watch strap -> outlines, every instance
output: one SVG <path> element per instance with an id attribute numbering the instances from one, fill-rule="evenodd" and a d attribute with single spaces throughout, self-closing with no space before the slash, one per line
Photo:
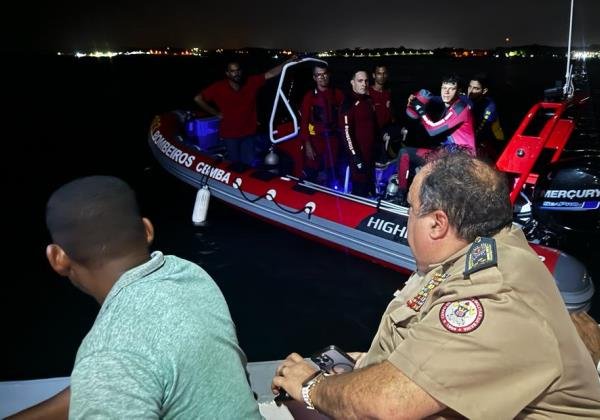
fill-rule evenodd
<path id="1" fill-rule="evenodd" d="M 317 371 L 316 373 L 304 382 L 301 391 L 303 400 L 306 405 L 307 409 L 316 410 L 312 402 L 311 396 L 311 392 L 315 386 L 325 378 L 326 374 L 322 371 Z"/>

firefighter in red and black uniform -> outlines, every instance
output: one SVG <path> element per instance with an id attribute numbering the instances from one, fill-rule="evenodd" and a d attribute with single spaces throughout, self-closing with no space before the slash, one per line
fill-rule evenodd
<path id="1" fill-rule="evenodd" d="M 301 117 L 300 132 L 299 137 L 304 149 L 304 174 L 306 179 L 328 185 L 336 179 L 335 171 L 339 149 L 338 124 L 339 110 L 343 100 L 343 93 L 338 89 L 330 87 L 330 74 L 326 65 L 318 64 L 313 67 L 313 79 L 316 85 L 314 89 L 306 93 L 303 99 L 300 111 Z"/>
<path id="2" fill-rule="evenodd" d="M 395 156 L 391 149 L 390 141 L 391 139 L 391 134 L 398 130 L 393 125 L 395 121 L 392 108 L 391 99 L 391 91 L 386 86 L 388 78 L 388 69 L 386 65 L 380 63 L 375 65 L 372 72 L 373 84 L 369 86 L 369 95 L 372 101 L 378 126 L 378 150 L 377 161 L 384 163 L 388 161 L 391 157 Z M 388 150 L 390 150 L 390 154 L 388 156 Z"/>
<path id="3" fill-rule="evenodd" d="M 366 71 L 360 70 L 354 73 L 351 81 L 352 93 L 344 100 L 341 113 L 341 126 L 344 146 L 347 154 L 350 168 L 353 194 L 367 197 L 373 194 L 374 188 L 374 166 L 376 147 L 377 122 L 372 102 L 368 94 L 368 75 Z"/>

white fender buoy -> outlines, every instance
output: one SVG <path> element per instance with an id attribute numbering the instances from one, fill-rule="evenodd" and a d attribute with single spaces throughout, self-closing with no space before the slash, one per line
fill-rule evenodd
<path id="1" fill-rule="evenodd" d="M 192 217 L 192 221 L 195 225 L 199 225 L 203 223 L 206 219 L 206 217 L 210 199 L 210 191 L 207 184 L 197 191 L 196 199 L 194 205 Z"/>

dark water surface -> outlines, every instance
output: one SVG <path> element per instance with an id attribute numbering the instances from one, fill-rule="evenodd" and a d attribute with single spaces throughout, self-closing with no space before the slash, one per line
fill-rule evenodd
<path id="1" fill-rule="evenodd" d="M 153 248 L 197 262 L 213 276 L 225 295 L 236 324 L 241 345 L 251 361 L 284 358 L 291 350 L 307 354 L 330 343 L 347 350 L 366 350 L 392 293 L 406 281 L 406 276 L 294 235 L 211 200 L 207 227 L 194 227 L 190 221 L 196 191 L 163 171 L 151 157 L 145 141 L 151 118 L 156 114 L 173 109 L 194 109 L 193 97 L 201 87 L 220 77 L 223 71 L 215 62 L 200 58 L 119 57 L 111 60 L 79 59 L 64 57 L 14 57 L 8 66 L 7 91 L 12 110 L 4 118 L 3 170 L 5 274 L 1 293 L 3 346 L 8 351 L 1 361 L 0 380 L 25 379 L 69 375 L 78 345 L 94 321 L 99 305 L 49 269 L 44 252 L 49 239 L 44 224 L 44 205 L 50 193 L 62 183 L 83 175 L 108 174 L 122 177 L 137 190 L 143 211 L 156 225 L 156 241 Z M 410 92 L 422 87 L 436 91 L 441 76 L 452 71 L 464 75 L 486 70 L 496 82 L 495 96 L 509 134 L 529 107 L 564 74 L 564 61 L 468 59 L 460 60 L 420 57 L 390 59 L 390 83 L 399 109 Z M 372 67 L 374 59 L 332 59 L 335 83 L 344 88 L 353 68 Z M 275 83 L 267 84 L 260 97 L 261 111 L 269 109 Z M 276 63 L 248 59 L 247 69 L 262 72 Z M 599 255 L 589 248 L 580 252 L 589 261 Z M 600 75 L 597 62 L 589 74 Z"/>

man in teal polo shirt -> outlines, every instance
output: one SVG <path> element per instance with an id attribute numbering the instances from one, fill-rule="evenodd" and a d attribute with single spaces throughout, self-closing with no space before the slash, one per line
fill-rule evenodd
<path id="1" fill-rule="evenodd" d="M 101 306 L 97 319 L 79 348 L 71 378 L 70 405 L 66 389 L 57 400 L 59 411 L 69 409 L 69 418 L 105 417 L 110 418 L 189 418 L 250 419 L 261 418 L 245 372 L 246 359 L 238 344 L 232 319 L 222 293 L 208 274 L 200 267 L 188 261 L 156 251 L 150 255 L 149 246 L 153 238 L 153 227 L 149 220 L 140 216 L 134 193 L 126 183 L 114 177 L 94 176 L 75 180 L 58 189 L 47 203 L 46 222 L 53 241 L 46 250 L 49 263 L 56 272 L 70 279 L 75 286 L 96 299 Z"/>

